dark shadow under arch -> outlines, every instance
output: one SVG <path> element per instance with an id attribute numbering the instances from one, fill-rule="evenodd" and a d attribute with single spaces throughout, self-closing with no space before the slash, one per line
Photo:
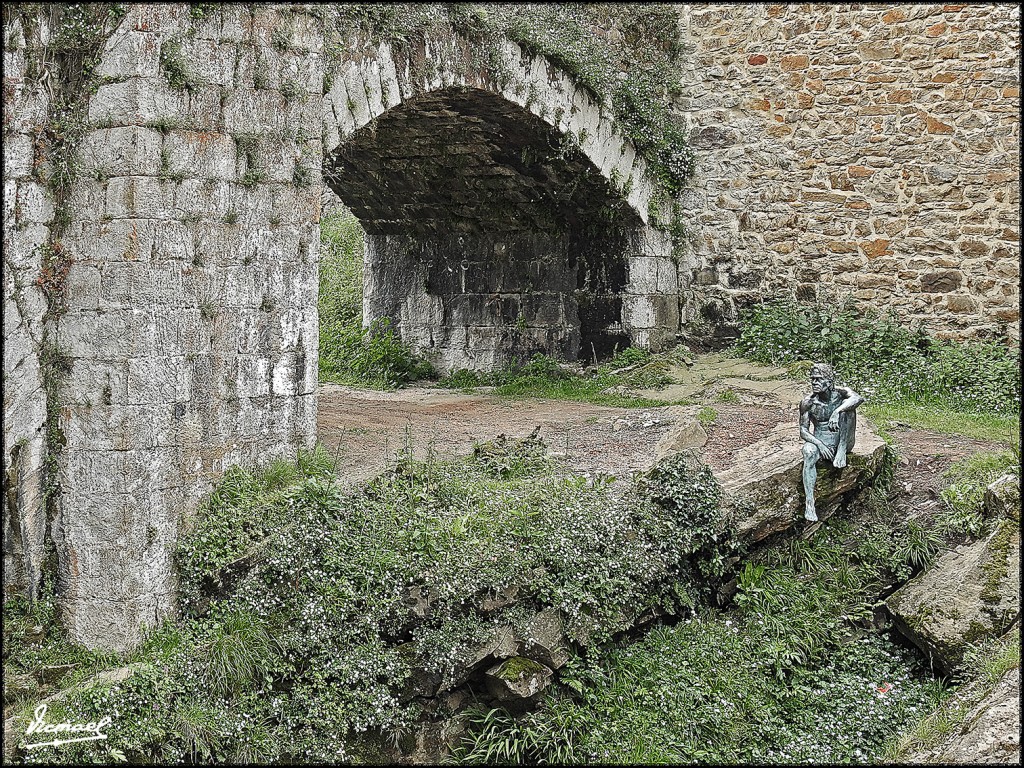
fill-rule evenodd
<path id="1" fill-rule="evenodd" d="M 621 321 L 621 294 L 628 280 L 627 255 L 642 221 L 573 141 L 536 115 L 488 91 L 455 86 L 410 98 L 362 127 L 324 161 L 327 184 L 356 215 L 367 234 L 364 304 L 366 320 L 388 316 L 402 336 L 441 369 L 498 367 L 542 352 L 570 360 L 604 356 L 630 343 Z"/>

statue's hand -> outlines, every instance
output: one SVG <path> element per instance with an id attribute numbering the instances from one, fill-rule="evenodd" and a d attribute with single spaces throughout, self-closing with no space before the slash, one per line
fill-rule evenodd
<path id="1" fill-rule="evenodd" d="M 834 411 L 831 415 L 829 419 L 828 424 L 829 429 L 834 431 L 839 429 L 839 424 L 840 414 L 838 411 Z"/>
<path id="2" fill-rule="evenodd" d="M 832 461 L 835 454 L 835 450 L 829 446 L 823 444 L 820 446 L 821 456 L 827 460 Z"/>

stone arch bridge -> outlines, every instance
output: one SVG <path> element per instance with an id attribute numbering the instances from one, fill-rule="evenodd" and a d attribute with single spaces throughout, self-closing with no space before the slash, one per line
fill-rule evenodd
<path id="1" fill-rule="evenodd" d="M 76 639 L 92 647 L 123 648 L 176 607 L 172 549 L 199 500 L 227 466 L 292 453 L 315 437 L 318 338 L 317 299 L 320 200 L 325 184 L 353 210 L 367 233 L 364 320 L 386 317 L 439 368 L 488 368 L 541 351 L 567 358 L 601 356 L 629 344 L 656 348 L 679 329 L 679 273 L 667 235 L 649 224 L 646 166 L 600 104 L 560 69 L 508 42 L 491 51 L 489 63 L 459 34 L 439 35 L 398 51 L 353 33 L 341 50 L 328 50 L 321 19 L 303 6 L 229 6 L 196 20 L 186 5 L 136 4 L 102 44 L 95 91 L 83 111 L 84 133 L 74 152 L 77 171 L 69 196 L 55 205 L 38 180 L 38 128 L 49 120 L 55 94 L 31 77 L 32 62 L 57 30 L 15 18 L 5 28 L 5 201 L 5 327 L 5 593 L 38 591 L 44 569 L 54 573 L 65 621 Z M 37 274 L 60 271 L 60 305 Z"/>

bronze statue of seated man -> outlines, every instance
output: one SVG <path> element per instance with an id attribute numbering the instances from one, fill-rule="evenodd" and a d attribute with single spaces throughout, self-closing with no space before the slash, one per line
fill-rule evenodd
<path id="1" fill-rule="evenodd" d="M 831 365 L 816 362 L 810 369 L 810 380 L 812 393 L 803 399 L 800 405 L 800 436 L 805 441 L 802 448 L 803 458 L 803 481 L 806 499 L 805 518 L 809 521 L 817 521 L 814 499 L 814 490 L 817 478 L 817 462 L 822 459 L 829 460 L 836 469 L 847 466 L 847 456 L 855 445 L 856 409 L 864 399 L 850 388 L 835 385 L 835 372 Z"/>

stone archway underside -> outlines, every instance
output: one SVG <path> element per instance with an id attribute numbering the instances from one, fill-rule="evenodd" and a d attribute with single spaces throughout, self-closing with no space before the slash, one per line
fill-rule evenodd
<path id="1" fill-rule="evenodd" d="M 332 156 L 324 173 L 328 184 L 360 219 L 367 234 L 364 311 L 367 322 L 387 316 L 402 335 L 442 370 L 461 368 L 489 369 L 542 352 L 566 359 L 604 355 L 631 342 L 622 324 L 622 295 L 627 283 L 627 256 L 643 222 L 579 150 L 539 117 L 487 91 L 456 86 L 415 97 L 391 109 L 359 131 Z"/>

